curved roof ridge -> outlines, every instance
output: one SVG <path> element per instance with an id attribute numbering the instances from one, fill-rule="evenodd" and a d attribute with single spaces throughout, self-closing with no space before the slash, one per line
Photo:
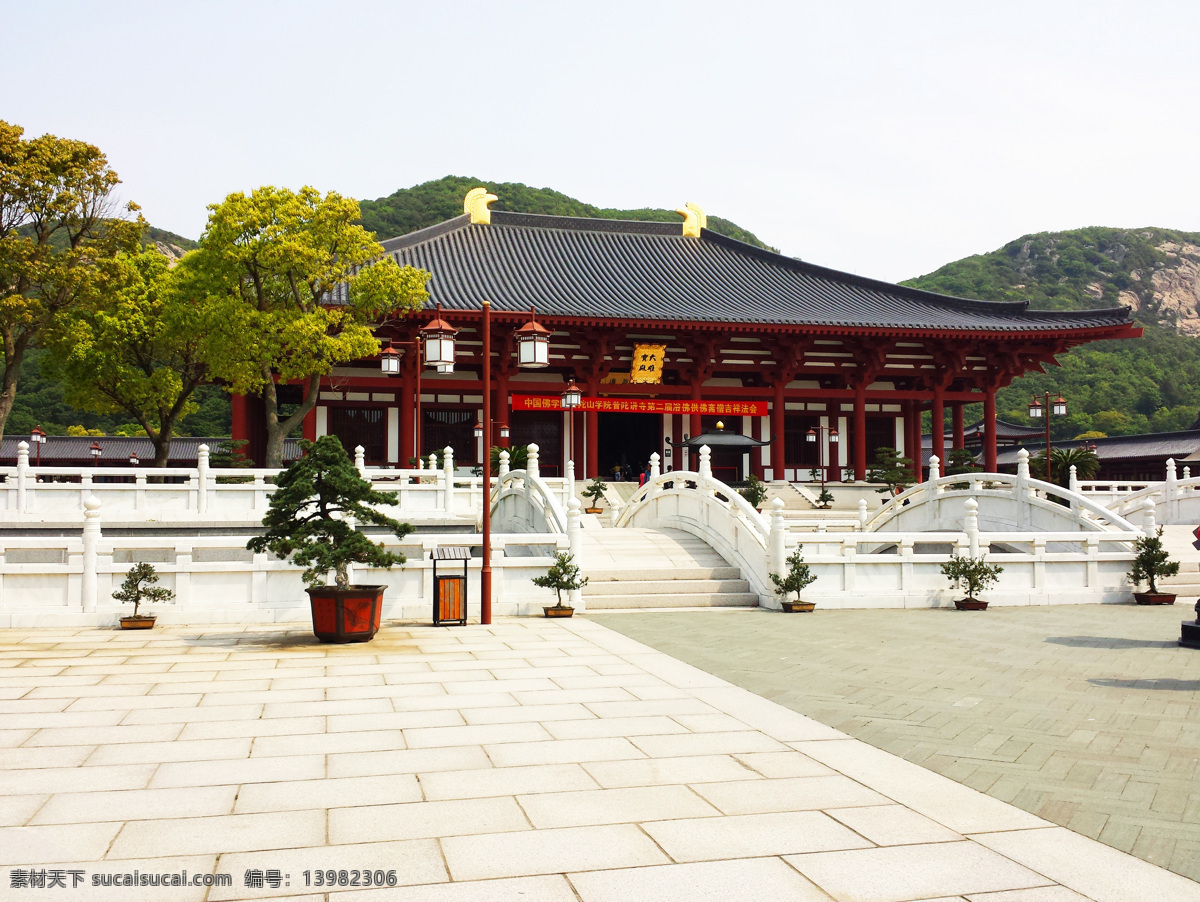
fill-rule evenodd
<path id="1" fill-rule="evenodd" d="M 379 242 L 386 252 L 408 247 L 440 236 L 470 224 L 470 214 L 463 214 L 459 216 L 403 235 L 381 240 Z"/>
<path id="2" fill-rule="evenodd" d="M 577 231 L 616 232 L 628 234 L 657 235 L 669 237 L 682 237 L 682 220 L 676 222 L 652 220 L 629 220 L 564 216 L 547 214 L 534 214 L 496 210 L 492 212 L 492 225 L 504 225 Z"/>
<path id="3" fill-rule="evenodd" d="M 1029 301 L 994 301 L 965 298 L 942 294 L 830 268 L 754 246 L 708 229 L 702 229 L 701 237 L 737 251 L 751 254 L 767 261 L 791 266 L 799 271 L 851 283 L 874 290 L 905 294 L 915 299 L 933 301 L 943 306 L 954 306 L 966 311 L 994 312 L 998 309 L 1008 312 L 1024 312 L 1030 309 Z M 1101 315 L 1107 316 L 1120 309 L 1131 310 L 1127 305 L 1114 305 L 1109 307 L 1078 310 L 1062 310 L 1034 309 L 1038 316 L 1053 319 L 1069 319 L 1081 316 Z"/>

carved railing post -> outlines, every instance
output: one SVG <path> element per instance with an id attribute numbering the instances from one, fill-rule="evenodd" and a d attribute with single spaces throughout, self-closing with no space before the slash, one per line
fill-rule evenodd
<path id="1" fill-rule="evenodd" d="M 81 607 L 84 613 L 92 613 L 96 611 L 98 590 L 97 554 L 98 544 L 101 538 L 100 501 L 95 496 L 89 495 L 84 502 L 84 524 L 82 534 L 83 553 L 82 558 L 81 593 Z"/>
<path id="2" fill-rule="evenodd" d="M 1069 487 L 1070 491 L 1077 493 L 1080 491 L 1079 481 L 1077 477 L 1077 467 L 1072 464 L 1069 469 Z"/>
<path id="3" fill-rule="evenodd" d="M 574 563 L 579 566 L 582 547 L 581 524 L 581 504 L 579 500 L 573 497 L 567 501 L 567 529 L 568 547 Z M 570 606 L 582 610 L 582 594 L 580 589 L 570 591 Z"/>
<path id="4" fill-rule="evenodd" d="M 539 477 L 539 445 L 532 443 L 527 446 L 527 471 L 531 477 Z"/>
<path id="5" fill-rule="evenodd" d="M 969 556 L 975 558 L 979 557 L 980 543 L 978 513 L 978 501 L 973 498 L 968 498 L 965 503 L 965 531 L 967 535 Z"/>
<path id="6" fill-rule="evenodd" d="M 508 450 L 502 450 L 499 452 L 498 473 L 498 478 L 502 480 L 509 473 L 510 467 L 510 454 Z"/>
<path id="7" fill-rule="evenodd" d="M 1166 464 L 1166 477 L 1163 489 L 1164 501 L 1166 509 L 1165 518 L 1166 522 L 1171 523 L 1176 522 L 1178 513 L 1178 494 L 1176 464 L 1174 459 L 1167 459 Z"/>
<path id="8" fill-rule="evenodd" d="M 865 531 L 866 527 L 866 523 L 869 517 L 867 501 L 861 497 L 858 502 L 858 509 L 859 531 Z"/>
<path id="9" fill-rule="evenodd" d="M 443 471 L 445 483 L 445 509 L 448 514 L 453 514 L 455 502 L 454 471 L 454 453 L 451 446 L 446 446 L 443 450 Z"/>
<path id="10" fill-rule="evenodd" d="M 197 478 L 198 486 L 197 509 L 198 513 L 203 514 L 208 511 L 208 493 L 210 450 L 208 444 L 201 444 L 197 450 Z"/>
<path id="11" fill-rule="evenodd" d="M 1143 500 L 1141 505 L 1142 509 L 1142 525 L 1143 531 L 1147 536 L 1151 536 L 1155 535 L 1157 528 L 1155 512 L 1156 506 L 1155 502 L 1152 496 L 1146 496 Z"/>
<path id="12" fill-rule="evenodd" d="M 563 492 L 563 502 L 564 508 L 567 508 L 571 499 L 575 497 L 574 486 L 574 464 L 573 460 L 567 460 L 564 469 Z"/>
<path id="13" fill-rule="evenodd" d="M 783 513 L 784 503 L 782 499 L 777 497 L 771 501 L 770 548 L 770 562 L 771 572 L 778 574 L 782 577 L 786 568 L 786 557 L 785 544 L 787 529 Z"/>
<path id="14" fill-rule="evenodd" d="M 29 464 L 29 444 L 23 440 L 18 443 L 16 484 L 17 488 L 17 511 L 22 514 L 27 513 L 27 484 Z"/>
<path id="15" fill-rule="evenodd" d="M 357 445 L 354 450 L 354 462 L 355 466 L 361 475 L 365 475 L 366 470 L 365 459 L 365 448 L 361 445 Z"/>
<path id="16" fill-rule="evenodd" d="M 707 480 L 712 480 L 711 459 L 711 451 L 708 445 L 701 445 L 699 452 L 699 474 L 702 479 Z"/>

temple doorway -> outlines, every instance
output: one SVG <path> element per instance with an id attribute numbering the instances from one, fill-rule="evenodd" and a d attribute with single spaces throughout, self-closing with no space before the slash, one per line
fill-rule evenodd
<path id="1" fill-rule="evenodd" d="M 622 479 L 637 481 L 640 474 L 648 468 L 650 455 L 661 450 L 662 444 L 662 415 L 643 413 L 615 413 L 599 412 L 598 417 L 598 472 L 604 480 L 617 479 L 616 472 L 620 470 Z"/>

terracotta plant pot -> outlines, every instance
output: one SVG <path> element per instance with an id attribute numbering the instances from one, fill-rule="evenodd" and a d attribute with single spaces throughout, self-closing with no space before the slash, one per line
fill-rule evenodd
<path id="1" fill-rule="evenodd" d="M 964 599 L 955 599 L 954 602 L 957 610 L 986 610 L 989 602 L 971 598 Z"/>
<path id="2" fill-rule="evenodd" d="M 153 628 L 156 621 L 156 615 L 133 615 L 120 617 L 120 625 L 122 630 L 137 629 L 149 629 Z"/>
<path id="3" fill-rule="evenodd" d="M 1175 593 L 1153 592 L 1149 592 L 1141 593 L 1135 592 L 1134 596 L 1136 604 L 1143 605 L 1161 605 L 1174 604 L 1176 597 Z"/>
<path id="4" fill-rule="evenodd" d="M 584 509 L 586 514 L 599 514 L 603 512 L 603 509 L 595 507 L 588 507 Z"/>
<path id="5" fill-rule="evenodd" d="M 793 601 L 781 601 L 783 611 L 789 613 L 794 613 L 801 612 L 805 613 L 814 611 L 815 607 L 815 602 Z"/>
<path id="6" fill-rule="evenodd" d="M 321 642 L 334 643 L 365 642 L 371 639 L 380 626 L 382 599 L 386 587 L 382 585 L 357 585 L 342 589 L 332 586 L 310 588 L 306 590 L 310 598 L 314 634 Z"/>
<path id="7" fill-rule="evenodd" d="M 557 606 L 545 606 L 543 608 L 545 617 L 551 618 L 560 617 L 571 617 L 574 612 L 574 608 L 565 606 L 561 607 Z"/>

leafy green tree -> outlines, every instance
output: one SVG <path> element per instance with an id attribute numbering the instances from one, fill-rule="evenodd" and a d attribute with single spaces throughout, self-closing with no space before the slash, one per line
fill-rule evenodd
<path id="1" fill-rule="evenodd" d="M 214 376 L 226 381 L 234 393 L 260 395 L 264 404 L 267 438 L 265 467 L 281 467 L 284 439 L 316 405 L 321 378 L 336 365 L 378 354 L 379 346 L 371 327 L 388 317 L 419 309 L 428 296 L 425 285 L 429 273 L 396 264 L 365 229 L 355 224 L 360 209 L 354 200 L 306 187 L 297 192 L 268 186 L 247 195 L 235 193 L 213 207 L 199 249 L 186 258 L 207 298 L 203 356 Z M 287 417 L 281 412 L 277 383 L 300 381 L 304 398 Z"/>
<path id="2" fill-rule="evenodd" d="M 47 135 L 25 140 L 22 128 L 0 120 L 0 341 L 3 345 L 3 371 L 0 375 L 0 437 L 13 409 L 22 367 L 27 353 L 54 320 L 96 296 L 102 276 L 119 252 L 136 250 L 145 223 L 139 216 L 133 220 L 119 218 L 113 192 L 119 180 L 101 150 L 84 142 Z M 137 205 L 129 203 L 124 212 L 136 213 Z"/>
<path id="3" fill-rule="evenodd" d="M 374 543 L 350 523 L 348 517 L 359 523 L 386 527 L 400 539 L 412 531 L 412 527 L 380 513 L 373 505 L 396 505 L 397 495 L 373 491 L 370 483 L 363 479 L 336 437 L 327 434 L 313 442 L 305 440 L 300 443 L 305 455 L 280 475 L 263 521 L 264 533 L 251 539 L 246 548 L 257 553 L 269 551 L 304 568 L 303 580 L 312 587 L 324 585 L 327 572 L 334 571 L 336 587 L 344 589 L 349 585 L 348 566 L 353 563 L 386 569 L 405 562 L 404 554 L 386 551 L 382 543 Z"/>
<path id="4" fill-rule="evenodd" d="M 941 571 L 951 582 L 955 586 L 966 592 L 968 600 L 977 600 L 977 595 L 996 583 L 1003 570 L 1001 566 L 988 564 L 982 555 L 976 558 L 965 556 L 955 555 L 941 565 Z"/>
<path id="5" fill-rule="evenodd" d="M 133 617 L 153 615 L 139 615 L 138 610 L 140 603 L 170 602 L 175 596 L 173 591 L 165 587 L 153 585 L 159 581 L 159 576 L 152 564 L 142 562 L 134 565 L 128 572 L 120 588 L 112 593 L 113 599 L 134 605 Z"/>
<path id="6" fill-rule="evenodd" d="M 818 578 L 803 560 L 802 551 L 798 547 L 786 560 L 787 571 L 782 575 L 771 572 L 770 578 L 775 586 L 776 593 L 782 601 L 788 600 L 788 596 L 794 592 L 799 600 L 799 593 Z"/>
<path id="7" fill-rule="evenodd" d="M 1095 451 L 1085 447 L 1051 448 L 1051 463 L 1053 479 L 1047 480 L 1045 469 L 1045 451 L 1030 458 L 1030 474 L 1034 477 L 1064 487 L 1069 487 L 1071 466 L 1075 466 L 1077 478 L 1081 480 L 1093 479 L 1100 470 L 1100 461 Z"/>
<path id="8" fill-rule="evenodd" d="M 134 419 L 155 446 L 154 466 L 167 466 L 170 444 L 181 419 L 198 409 L 191 396 L 208 378 L 208 367 L 200 357 L 204 331 L 203 308 L 188 290 L 186 263 L 171 271 L 167 257 L 151 247 L 137 253 L 117 255 L 98 298 L 60 317 L 48 334 L 61 357 L 67 400 L 77 407 L 103 413 L 117 412 Z"/>

